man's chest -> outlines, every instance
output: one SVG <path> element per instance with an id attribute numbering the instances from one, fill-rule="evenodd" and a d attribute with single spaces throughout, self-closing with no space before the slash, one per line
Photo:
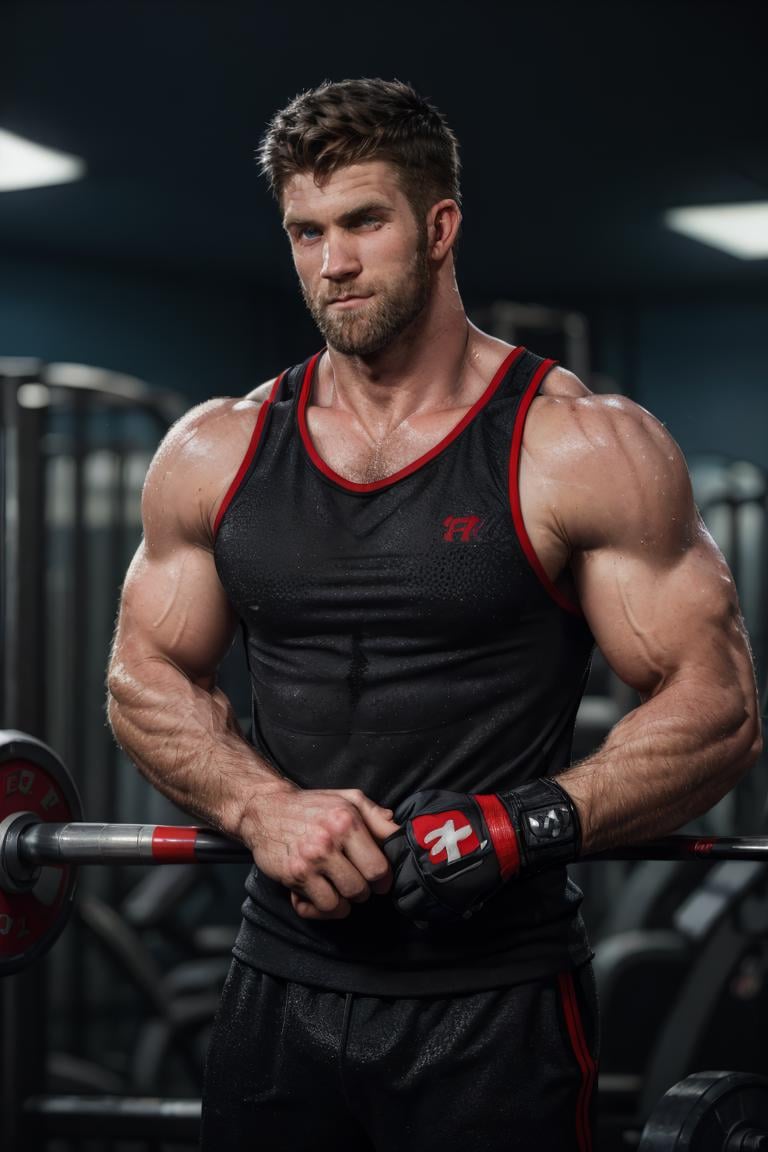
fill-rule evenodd
<path id="1" fill-rule="evenodd" d="M 449 409 L 405 420 L 390 430 L 372 427 L 369 432 L 359 427 L 347 414 L 316 407 L 307 410 L 307 427 L 313 446 L 326 465 L 343 479 L 356 484 L 379 483 L 409 467 L 439 450 L 466 413 L 467 408 Z"/>
<path id="2" fill-rule="evenodd" d="M 325 464 L 339 477 L 357 485 L 377 484 L 421 462 L 427 463 L 432 455 L 439 453 L 447 438 L 466 415 L 466 409 L 454 409 L 430 414 L 429 418 L 405 422 L 390 434 L 375 442 L 358 431 L 347 421 L 326 409 L 314 408 L 307 412 L 307 426 L 315 449 Z M 568 565 L 569 549 L 562 531 L 558 510 L 559 494 L 543 475 L 527 452 L 524 437 L 517 475 L 507 475 L 510 515 L 516 498 L 519 502 L 521 524 L 548 578 L 554 582 L 560 579 Z"/>

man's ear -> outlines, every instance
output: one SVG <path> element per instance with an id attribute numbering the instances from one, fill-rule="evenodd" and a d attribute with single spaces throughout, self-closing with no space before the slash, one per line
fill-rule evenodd
<path id="1" fill-rule="evenodd" d="M 456 241 L 461 223 L 461 212 L 456 201 L 451 199 L 445 199 L 436 203 L 430 208 L 427 219 L 428 233 L 428 252 L 430 257 L 435 260 L 441 260 L 450 250 Z"/>

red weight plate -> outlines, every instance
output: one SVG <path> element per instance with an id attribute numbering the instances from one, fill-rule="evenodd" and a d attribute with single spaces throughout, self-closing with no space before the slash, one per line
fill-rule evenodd
<path id="1" fill-rule="evenodd" d="M 52 865 L 42 866 L 37 882 L 31 890 L 16 893 L 0 890 L 0 976 L 20 970 L 48 950 L 64 928 L 70 914 L 75 891 L 76 871 L 72 865 Z M 52 751 L 40 742 L 16 732 L 0 732 L 0 821 L 17 812 L 32 812 L 44 822 L 67 823 L 81 819 L 80 801 L 74 785 L 64 767 Z"/>

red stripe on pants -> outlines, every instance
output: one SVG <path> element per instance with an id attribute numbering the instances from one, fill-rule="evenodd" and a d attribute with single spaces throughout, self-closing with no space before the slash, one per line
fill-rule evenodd
<path id="1" fill-rule="evenodd" d="M 559 973 L 558 982 L 568 1034 L 582 1074 L 582 1081 L 577 1100 L 576 1119 L 577 1142 L 580 1152 L 592 1152 L 593 1145 L 590 1118 L 590 1106 L 596 1079 L 596 1066 L 588 1047 L 581 1019 L 572 972 Z"/>

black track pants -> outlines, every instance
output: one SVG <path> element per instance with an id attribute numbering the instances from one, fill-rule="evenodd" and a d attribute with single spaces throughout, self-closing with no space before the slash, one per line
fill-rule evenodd
<path id="1" fill-rule="evenodd" d="M 331 992 L 277 979 L 235 961 L 228 977 L 209 1050 L 203 1103 L 202 1148 L 207 1152 L 465 1152 L 593 1152 L 597 1046 L 597 1005 L 590 965 L 541 982 L 452 997 L 394 999 Z"/>

